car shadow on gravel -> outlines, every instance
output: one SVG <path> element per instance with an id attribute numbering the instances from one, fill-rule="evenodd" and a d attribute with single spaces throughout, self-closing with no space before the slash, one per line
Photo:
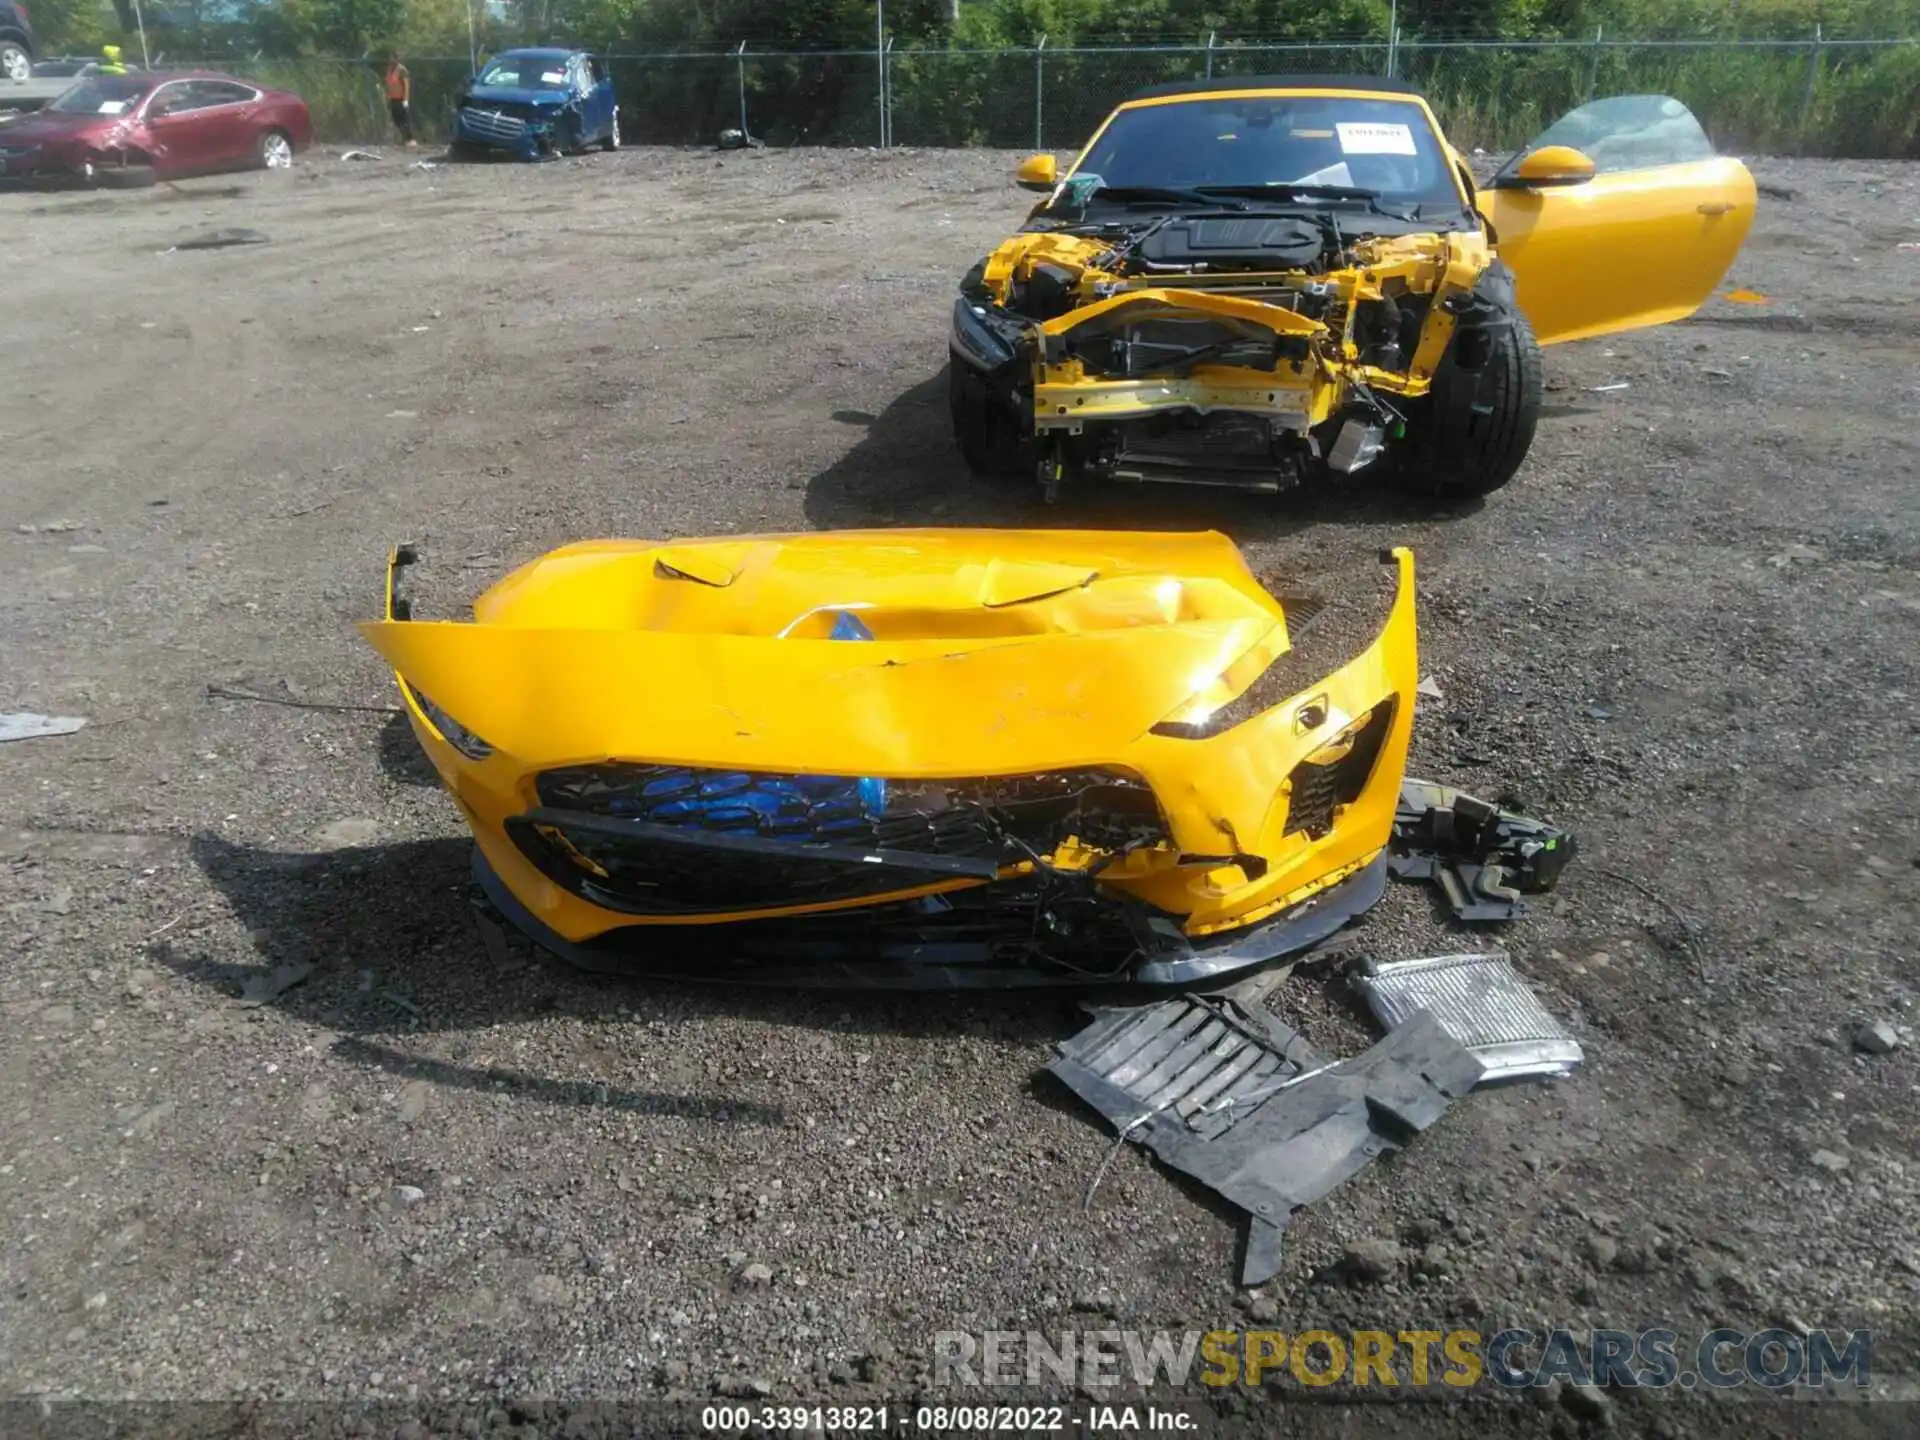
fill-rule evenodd
<path id="1" fill-rule="evenodd" d="M 378 762 L 384 776 L 398 784 L 415 787 L 438 787 L 441 782 L 431 763 L 423 751 L 405 714 L 393 714 L 381 729 L 377 741 Z"/>
<path id="2" fill-rule="evenodd" d="M 472 1030 L 559 1014 L 590 1023 L 682 1025 L 724 1016 L 837 1033 L 929 1038 L 965 1033 L 1016 1044 L 1045 1043 L 1086 1023 L 1076 1008 L 1085 993 L 889 993 L 693 983 L 590 974 L 572 969 L 496 919 L 470 874 L 471 842 L 464 836 L 309 853 L 276 851 L 202 833 L 189 843 L 189 854 L 249 937 L 250 955 L 214 954 L 188 943 L 156 941 L 153 956 L 179 976 L 238 1003 L 264 1005 L 355 1039 L 351 1058 L 374 1058 L 381 1038 L 407 1032 Z M 488 1073 L 465 1078 L 490 1087 L 498 1077 Z M 452 1071 L 432 1078 L 461 1083 Z"/>
<path id="3" fill-rule="evenodd" d="M 1482 507 L 1479 499 L 1439 502 L 1394 488 L 1384 477 L 1363 476 L 1349 484 L 1316 483 L 1276 495 L 1245 493 L 1211 487 L 1110 485 L 1068 494 L 1056 505 L 1045 504 L 1037 484 L 983 479 L 969 472 L 952 438 L 948 410 L 948 369 L 944 366 L 929 379 L 904 392 L 875 417 L 853 411 L 834 411 L 832 421 L 866 431 L 846 454 L 809 481 L 804 506 L 810 525 L 820 530 L 898 526 L 967 526 L 1056 529 L 1221 530 L 1240 543 L 1267 541 L 1327 524 L 1393 525 L 1465 518 Z"/>

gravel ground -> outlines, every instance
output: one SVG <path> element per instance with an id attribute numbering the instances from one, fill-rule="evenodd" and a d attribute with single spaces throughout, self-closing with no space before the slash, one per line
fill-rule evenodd
<path id="1" fill-rule="evenodd" d="M 0 388 L 0 707 L 90 716 L 78 735 L 0 745 L 0 1390 L 15 1396 L 450 1401 L 767 1393 L 782 1399 L 913 1395 L 939 1328 L 1278 1324 L 1283 1328 L 1870 1327 L 1879 1392 L 1916 1369 L 1920 1174 L 1913 1037 L 1920 518 L 1911 417 L 1920 412 L 1918 167 L 1756 161 L 1793 199 L 1769 199 L 1732 278 L 1772 303 L 1714 302 L 1687 324 L 1549 352 L 1550 415 L 1521 478 L 1486 504 L 1436 513 L 1377 491 L 1258 499 L 1162 490 L 1045 511 L 970 481 L 947 440 L 941 366 L 953 283 L 1023 212 L 1004 153 L 632 151 L 536 169 L 339 163 L 121 196 L 0 196 L 9 253 Z M 1077 1021 L 1072 1002 L 739 993 L 589 981 L 475 925 L 462 827 L 394 715 L 209 698 L 209 684 L 289 701 L 387 707 L 392 684 L 351 624 L 375 614 L 388 544 L 423 540 L 429 604 L 450 615 L 504 570 L 566 540 L 908 523 L 1222 527 L 1265 573 L 1407 541 L 1420 560 L 1423 662 L 1445 698 L 1422 703 L 1415 771 L 1524 804 L 1576 831 L 1584 848 L 1556 900 L 1507 932 L 1517 963 L 1588 1049 L 1574 1079 L 1474 1095 L 1414 1146 L 1301 1215 L 1282 1277 L 1254 1302 L 1233 1293 L 1234 1214 L 1128 1151 L 1081 1207 L 1111 1137 L 1039 1068 Z M 1369 1423 L 1411 1434 L 1532 1433 L 1602 1424 L 1647 1433 L 1804 1433 L 1805 1407 L 1628 1396 L 1565 1409 L 1376 1411 Z M 1421 889 L 1396 889 L 1358 936 L 1382 956 L 1466 948 Z M 1287 1003 L 1318 1038 L 1368 1038 L 1349 1001 L 1297 977 Z M 233 224 L 267 232 L 269 245 L 171 252 L 184 236 Z M 1335 1279 L 1350 1247 L 1397 1246 L 1371 1280 Z M 1894 1407 L 1844 1407 L 1858 1434 L 1889 1433 Z M 1903 1042 L 1887 1056 L 1852 1047 L 1871 1020 Z"/>

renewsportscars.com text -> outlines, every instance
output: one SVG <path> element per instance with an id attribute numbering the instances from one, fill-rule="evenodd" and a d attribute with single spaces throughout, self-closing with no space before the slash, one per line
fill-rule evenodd
<path id="1" fill-rule="evenodd" d="M 1867 1331 L 1714 1330 L 1690 1339 L 1665 1327 L 1642 1330 L 1505 1330 L 1489 1334 L 1468 1330 L 1139 1331 L 1135 1330 L 938 1332 L 933 1342 L 934 1386 L 1036 1387 L 1081 1386 L 1094 1390 L 1122 1386 L 1245 1385 L 1467 1387 L 1527 1388 L 1553 1382 L 1620 1388 L 1707 1388 L 1869 1385 L 1873 1336 Z"/>

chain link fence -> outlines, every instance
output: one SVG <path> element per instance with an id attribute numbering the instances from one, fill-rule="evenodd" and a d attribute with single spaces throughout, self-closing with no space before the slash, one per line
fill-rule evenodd
<path id="1" fill-rule="evenodd" d="M 1093 48 L 1038 44 L 1028 49 L 763 52 L 744 47 L 721 53 L 609 54 L 627 135 L 635 144 L 713 144 L 722 130 L 738 128 L 767 144 L 1077 149 L 1112 107 L 1144 86 L 1170 81 L 1282 73 L 1395 75 L 1419 87 L 1434 104 L 1455 143 L 1495 150 L 1512 147 L 1596 94 L 1661 93 L 1688 103 L 1724 151 L 1875 157 L 1920 156 L 1920 47 L 1911 39 L 1827 39 L 1816 31 L 1802 40 L 1639 40 L 1610 37 L 1525 41 L 1377 39 L 1290 44 L 1218 43 Z M 303 94 L 323 141 L 365 143 L 388 131 L 377 69 L 362 61 L 226 61 L 222 68 Z M 409 58 L 419 118 L 427 135 L 442 134 L 470 61 L 463 57 Z"/>

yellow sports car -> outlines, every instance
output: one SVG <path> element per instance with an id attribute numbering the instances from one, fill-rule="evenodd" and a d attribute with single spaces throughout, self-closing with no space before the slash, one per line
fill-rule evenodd
<path id="1" fill-rule="evenodd" d="M 1419 93 L 1390 79 L 1311 77 L 1217 79 L 1148 89 L 1115 109 L 1063 175 L 1050 153 L 1026 161 L 1017 183 L 1047 193 L 1022 228 L 964 279 L 950 335 L 952 421 L 963 454 L 978 473 L 1041 481 L 1050 498 L 1075 481 L 1177 481 L 1276 491 L 1315 474 L 1348 474 L 1377 463 L 1430 493 L 1487 494 L 1513 477 L 1530 447 L 1542 396 L 1540 346 L 1683 319 L 1722 282 L 1753 221 L 1757 186 L 1740 161 L 1719 155 L 1687 107 L 1665 96 L 1623 96 L 1592 102 L 1559 121 L 1480 186 Z"/>
<path id="2" fill-rule="evenodd" d="M 405 581 L 418 553 L 403 546 L 390 559 L 385 618 L 360 628 L 396 672 L 414 732 L 475 834 L 477 875 L 497 906 L 544 945 L 585 967 L 772 981 L 916 986 L 1195 981 L 1260 963 L 1322 940 L 1379 899 L 1401 794 L 1417 674 L 1412 556 L 1398 549 L 1321 583 L 1269 593 L 1222 535 L 905 530 L 672 542 L 596 541 L 563 547 L 505 577 L 476 601 L 473 622 L 415 619 Z"/>

